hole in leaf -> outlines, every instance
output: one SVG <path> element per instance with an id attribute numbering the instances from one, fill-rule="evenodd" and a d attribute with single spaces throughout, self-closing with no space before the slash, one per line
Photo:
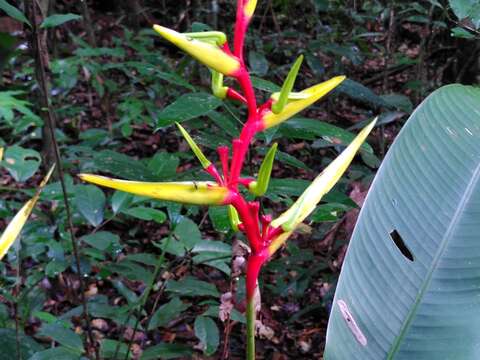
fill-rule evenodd
<path id="1" fill-rule="evenodd" d="M 396 229 L 390 232 L 390 236 L 392 240 L 400 251 L 408 260 L 413 262 L 414 261 L 414 257 L 413 255 L 405 243 L 403 239 Z"/>

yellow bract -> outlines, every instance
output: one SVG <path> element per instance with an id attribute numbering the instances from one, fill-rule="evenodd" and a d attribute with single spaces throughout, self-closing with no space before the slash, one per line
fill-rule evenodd
<path id="1" fill-rule="evenodd" d="M 15 216 L 6 228 L 4 232 L 0 238 L 0 260 L 4 257 L 19 235 L 32 211 L 38 200 L 43 189 L 52 175 L 54 169 L 54 165 L 48 173 L 39 186 L 33 198 L 26 203 Z"/>
<path id="2" fill-rule="evenodd" d="M 251 18 L 253 15 L 255 11 L 257 3 L 257 0 L 247 0 L 244 10 L 245 12 L 245 16 L 248 16 L 246 17 Z"/>
<path id="3" fill-rule="evenodd" d="M 281 234 L 279 236 L 272 240 L 268 247 L 268 252 L 271 257 L 287 240 L 293 232 L 294 231 L 289 231 Z"/>
<path id="4" fill-rule="evenodd" d="M 346 76 L 339 76 L 304 90 L 296 95 L 300 100 L 290 100 L 285 106 L 281 112 L 277 114 L 273 112 L 268 112 L 263 118 L 263 125 L 265 129 L 267 129 L 277 125 L 287 120 L 311 105 L 326 95 L 346 79 Z"/>
<path id="5" fill-rule="evenodd" d="M 218 186 L 216 183 L 210 182 L 162 182 L 164 183 L 128 181 L 101 176 L 88 174 L 80 174 L 79 176 L 83 181 L 141 196 L 149 197 L 162 200 L 171 201 L 187 204 L 202 205 L 223 205 L 228 199 L 229 191 L 227 188 Z"/>
<path id="6" fill-rule="evenodd" d="M 3 160 L 4 148 L 0 148 L 0 161 L 2 161 Z"/>
<path id="7" fill-rule="evenodd" d="M 234 57 L 229 55 L 219 48 L 218 46 L 188 37 L 188 36 L 158 25 L 154 25 L 153 29 L 164 38 L 172 43 L 205 65 L 214 70 L 226 75 L 234 75 L 240 67 L 240 62 Z"/>
<path id="8" fill-rule="evenodd" d="M 320 174 L 289 209 L 279 217 L 272 222 L 270 226 L 277 227 L 282 227 L 284 231 L 289 232 L 293 231 L 315 208 L 325 194 L 337 183 L 352 161 L 355 155 L 375 125 L 376 119 L 363 129 L 346 149 Z"/>

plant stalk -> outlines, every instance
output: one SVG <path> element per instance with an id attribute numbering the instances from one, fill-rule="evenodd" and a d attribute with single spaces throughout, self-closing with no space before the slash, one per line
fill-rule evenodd
<path id="1" fill-rule="evenodd" d="M 79 252 L 73 226 L 72 215 L 68 197 L 60 151 L 55 133 L 55 114 L 49 98 L 49 86 L 46 71 L 45 54 L 48 54 L 39 37 L 39 30 L 37 20 L 37 4 L 35 0 L 31 5 L 32 25 L 33 29 L 32 42 L 36 51 L 36 60 L 38 64 L 38 80 L 40 89 L 40 93 L 43 98 L 43 103 L 46 104 L 46 112 L 45 123 L 53 148 L 53 153 L 57 171 L 62 190 L 72 248 L 77 274 L 79 278 L 80 292 L 80 298 L 83 310 L 83 316 L 86 324 L 88 342 L 94 350 L 96 360 L 100 359 L 98 348 L 95 343 L 90 323 L 90 317 L 88 311 L 87 301 L 85 295 L 85 286 L 81 272 Z M 88 345 L 85 352 L 89 352 Z"/>
<path id="2" fill-rule="evenodd" d="M 248 300 L 247 305 L 246 315 L 247 327 L 247 360 L 255 360 L 256 353 L 255 352 L 255 329 L 256 317 L 255 302 L 253 297 Z"/>

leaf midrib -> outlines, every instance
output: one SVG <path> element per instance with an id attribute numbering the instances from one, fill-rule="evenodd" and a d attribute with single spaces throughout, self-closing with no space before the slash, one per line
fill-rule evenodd
<path id="1" fill-rule="evenodd" d="M 392 360 L 397 353 L 404 338 L 415 316 L 427 289 L 428 289 L 434 272 L 455 230 L 463 212 L 471 197 L 476 186 L 480 179 L 480 162 L 476 168 L 469 183 L 468 184 L 462 197 L 448 226 L 444 236 L 441 242 L 438 250 L 432 262 L 425 278 L 424 282 L 420 288 L 414 303 L 401 328 L 400 333 L 396 338 L 390 350 L 387 355 L 387 360 Z"/>

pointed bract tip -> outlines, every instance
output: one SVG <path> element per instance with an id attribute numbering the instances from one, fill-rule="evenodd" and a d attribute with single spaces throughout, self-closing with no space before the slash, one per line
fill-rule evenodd
<path id="1" fill-rule="evenodd" d="M 298 100 L 288 102 L 283 108 L 280 113 L 276 114 L 272 111 L 266 113 L 262 120 L 262 128 L 267 129 L 280 124 L 294 116 L 325 96 L 343 82 L 347 78 L 344 76 L 338 76 L 329 80 L 306 89 L 298 93 Z"/>
<path id="2" fill-rule="evenodd" d="M 206 157 L 198 146 L 193 139 L 183 127 L 177 122 L 175 122 L 176 125 L 189 145 L 191 149 L 194 153 L 200 162 L 202 166 L 204 169 L 208 168 L 211 164 L 211 163 Z"/>
<path id="3" fill-rule="evenodd" d="M 361 131 L 345 150 L 335 159 L 330 163 L 327 167 L 308 187 L 304 192 L 290 208 L 271 223 L 271 226 L 277 228 L 281 227 L 284 231 L 288 232 L 292 231 L 312 213 L 325 194 L 329 192 L 340 179 L 354 158 L 357 152 L 360 148 L 375 125 L 377 120 L 375 119 Z"/>
<path id="4" fill-rule="evenodd" d="M 196 59 L 208 67 L 225 75 L 235 75 L 240 68 L 240 63 L 237 58 L 229 54 L 228 54 L 219 47 L 210 43 L 194 39 L 185 35 L 159 25 L 154 25 L 153 29 L 164 38 Z"/>
<path id="5" fill-rule="evenodd" d="M 247 18 L 251 18 L 253 15 L 255 11 L 257 4 L 257 0 L 247 0 L 247 1 L 244 8 L 245 15 Z"/>
<path id="6" fill-rule="evenodd" d="M 301 66 L 305 57 L 301 54 L 294 63 L 285 80 L 278 98 L 272 106 L 272 112 L 276 114 L 281 113 L 288 102 Z"/>
<path id="7" fill-rule="evenodd" d="M 32 212 L 39 198 L 42 191 L 46 185 L 50 178 L 55 167 L 53 165 L 40 184 L 33 198 L 31 199 L 24 205 L 7 226 L 3 233 L 0 237 L 0 260 L 3 258 L 10 248 L 14 243 L 20 234 L 25 224 Z"/>

